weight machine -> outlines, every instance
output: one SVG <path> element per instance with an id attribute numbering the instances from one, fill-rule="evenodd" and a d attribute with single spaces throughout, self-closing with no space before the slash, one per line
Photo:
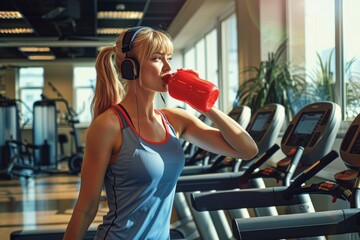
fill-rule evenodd
<path id="1" fill-rule="evenodd" d="M 4 113 L 2 116 L 6 119 L 4 127 L 7 133 L 5 136 L 6 140 L 2 145 L 3 165 L 1 173 L 3 178 L 9 179 L 14 175 L 29 177 L 33 174 L 44 172 L 53 173 L 57 168 L 57 162 L 55 161 L 57 152 L 57 138 L 56 106 L 53 104 L 40 101 L 35 102 L 33 106 L 33 142 L 22 141 L 20 134 L 19 112 L 17 104 L 18 100 L 5 100 L 7 101 L 2 101 L 1 108 Z"/>
<path id="2" fill-rule="evenodd" d="M 58 161 L 68 161 L 69 172 L 72 174 L 76 174 L 80 172 L 82 163 L 83 157 L 84 146 L 80 143 L 80 137 L 76 126 L 79 122 L 78 117 L 78 113 L 71 107 L 69 103 L 55 86 L 55 85 L 48 81 L 48 85 L 55 94 L 56 94 L 57 98 L 52 99 L 47 97 L 43 95 L 43 101 L 47 101 L 51 106 L 53 102 L 56 106 L 56 103 L 62 104 L 65 106 L 66 112 L 63 116 L 67 126 L 71 127 L 70 135 L 72 136 L 75 146 L 75 150 L 68 156 L 63 157 Z M 56 134 L 57 142 L 62 135 Z M 58 153 L 55 158 L 58 159 Z M 40 115 L 42 116 L 41 121 L 44 116 L 44 115 Z M 58 129 L 58 125 L 56 128 Z M 61 148 L 63 147 L 61 144 Z"/>
<path id="3" fill-rule="evenodd" d="M 16 100 L 10 99 L 5 96 L 0 95 L 0 132 L 2 133 L 0 136 L 0 173 L 2 178 L 10 178 L 9 169 L 10 164 L 11 166 L 11 160 L 14 156 L 7 141 L 20 141 L 19 121 L 18 106 Z"/>
<path id="4" fill-rule="evenodd" d="M 77 114 L 52 83 L 48 82 L 52 90 L 57 94 L 58 98 L 51 99 L 42 94 L 42 100 L 34 102 L 33 109 L 33 122 L 32 133 L 33 139 L 32 143 L 24 142 L 20 139 L 19 122 L 19 112 L 17 104 L 17 100 L 10 100 L 2 97 L 0 103 L 0 111 L 2 119 L 0 123 L 0 130 L 5 133 L 0 138 L 0 154 L 1 158 L 0 165 L 0 173 L 3 178 L 11 178 L 13 174 L 29 176 L 29 174 L 23 175 L 24 170 L 29 170 L 33 173 L 47 173 L 51 174 L 64 173 L 76 174 L 80 172 L 83 155 L 83 146 L 81 146 L 77 129 L 75 125 L 79 122 L 77 118 Z M 75 152 L 60 160 L 68 161 L 68 171 L 60 171 L 58 168 L 58 141 L 59 137 L 58 132 L 58 110 L 57 106 L 59 103 L 64 104 L 66 109 L 65 118 L 66 123 L 71 129 L 70 133 L 74 139 L 75 147 Z"/>

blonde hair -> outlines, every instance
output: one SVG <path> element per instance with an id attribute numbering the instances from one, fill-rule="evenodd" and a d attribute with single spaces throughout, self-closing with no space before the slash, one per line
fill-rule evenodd
<path id="1" fill-rule="evenodd" d="M 122 41 L 126 31 L 119 35 L 116 42 L 116 45 L 103 48 L 99 53 L 96 59 L 96 71 L 97 73 L 94 97 L 92 101 L 93 119 L 94 119 L 110 107 L 123 99 L 126 93 L 126 82 L 122 77 L 119 71 L 122 62 L 126 55 L 122 51 Z M 127 57 L 135 58 L 139 63 L 140 66 L 153 54 L 157 52 L 164 54 L 172 54 L 173 50 L 173 45 L 169 36 L 165 32 L 148 28 L 143 28 L 136 36 L 132 44 L 132 49 L 127 53 Z"/>

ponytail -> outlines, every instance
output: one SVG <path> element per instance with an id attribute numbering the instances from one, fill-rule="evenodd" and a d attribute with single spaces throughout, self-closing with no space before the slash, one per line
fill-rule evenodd
<path id="1" fill-rule="evenodd" d="M 114 104 L 119 103 L 124 94 L 124 88 L 118 78 L 118 75 L 114 66 L 112 59 L 114 55 L 114 47 L 110 46 L 101 50 L 98 55 L 96 61 L 96 72 L 97 72 L 95 93 L 91 104 L 93 112 L 93 119 L 105 111 Z"/>

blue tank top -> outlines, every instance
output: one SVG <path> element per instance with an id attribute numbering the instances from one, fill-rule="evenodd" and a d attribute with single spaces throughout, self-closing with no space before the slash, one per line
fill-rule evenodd
<path id="1" fill-rule="evenodd" d="M 170 220 L 177 179 L 183 170 L 185 158 L 182 148 L 174 130 L 163 113 L 157 109 L 156 112 L 161 114 L 163 124 L 166 130 L 166 138 L 161 142 L 151 142 L 140 137 L 133 126 L 130 119 L 124 110 L 118 105 L 114 105 L 112 108 L 119 118 L 121 126 L 123 141 L 119 156 L 116 162 L 108 166 L 105 175 L 104 183 L 106 192 L 109 211 L 103 218 L 103 223 L 99 225 L 95 239 L 142 239 L 152 239 L 156 240 L 165 239 L 170 239 Z"/>

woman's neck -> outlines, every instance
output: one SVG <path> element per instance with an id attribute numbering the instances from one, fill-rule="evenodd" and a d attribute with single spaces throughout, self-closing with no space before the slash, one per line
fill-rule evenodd
<path id="1" fill-rule="evenodd" d="M 136 94 L 134 93 L 128 92 L 125 97 L 121 102 L 121 103 L 128 112 L 130 116 L 143 119 L 149 119 L 149 120 L 153 119 L 155 114 L 154 109 L 154 97 L 149 96 L 138 92 Z"/>

